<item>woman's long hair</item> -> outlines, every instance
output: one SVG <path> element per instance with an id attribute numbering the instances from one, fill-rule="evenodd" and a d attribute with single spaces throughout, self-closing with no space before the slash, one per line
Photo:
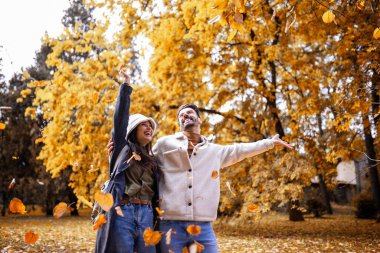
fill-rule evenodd
<path id="1" fill-rule="evenodd" d="M 131 162 L 140 166 L 138 167 L 142 167 L 145 169 L 150 168 L 154 170 L 157 168 L 157 162 L 154 156 L 153 157 L 152 146 L 152 142 L 150 142 L 145 146 L 144 147 L 140 145 L 139 144 L 137 140 L 137 130 L 137 126 L 128 136 L 128 142 L 131 147 L 129 151 L 129 155 L 128 157 L 132 156 L 132 152 L 135 152 L 140 155 L 141 159 L 141 161 L 137 162 L 133 158 Z"/>

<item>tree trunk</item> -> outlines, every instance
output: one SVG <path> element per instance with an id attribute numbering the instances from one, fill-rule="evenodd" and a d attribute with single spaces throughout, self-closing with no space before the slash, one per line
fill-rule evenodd
<path id="1" fill-rule="evenodd" d="M 70 204 L 73 203 L 75 203 L 70 206 L 71 207 L 70 210 L 70 215 L 73 216 L 79 216 L 78 210 L 77 207 L 77 198 L 73 191 L 74 190 L 70 187 L 68 187 L 68 195 Z"/>
<path id="2" fill-rule="evenodd" d="M 300 205 L 299 204 L 299 200 L 290 200 L 289 203 L 289 209 L 288 207 L 289 213 L 289 220 L 292 221 L 304 221 L 303 215 L 301 211 L 299 209 Z"/>
<path id="3" fill-rule="evenodd" d="M 328 214 L 333 214 L 333 211 L 331 206 L 329 197 L 326 185 L 323 178 L 322 174 L 318 174 L 319 181 L 319 185 L 323 200 L 323 204 L 325 205 Z"/>
<path id="4" fill-rule="evenodd" d="M 380 222 L 380 188 L 379 177 L 377 168 L 376 155 L 374 146 L 374 142 L 371 131 L 369 115 L 363 117 L 364 133 L 365 139 L 365 143 L 367 152 L 369 168 L 370 178 L 373 197 L 377 210 L 377 221 Z"/>

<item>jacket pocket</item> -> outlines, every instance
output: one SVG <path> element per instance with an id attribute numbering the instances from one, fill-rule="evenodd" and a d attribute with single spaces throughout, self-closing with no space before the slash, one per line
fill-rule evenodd
<path id="1" fill-rule="evenodd" d="M 163 169 L 167 171 L 180 171 L 185 170 L 187 169 L 185 165 L 186 165 L 186 157 L 183 156 L 183 151 L 179 149 L 175 149 L 173 150 L 167 151 L 163 153 L 164 161 Z M 185 156 L 187 154 L 186 152 Z"/>

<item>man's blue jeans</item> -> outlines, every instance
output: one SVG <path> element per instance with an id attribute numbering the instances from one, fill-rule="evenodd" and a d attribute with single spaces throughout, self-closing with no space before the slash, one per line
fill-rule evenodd
<path id="1" fill-rule="evenodd" d="M 170 249 L 175 253 L 182 253 L 183 248 L 189 246 L 196 241 L 204 246 L 202 253 L 217 253 L 218 251 L 216 239 L 212 226 L 211 222 L 184 221 L 180 221 L 161 220 L 159 223 L 159 230 L 163 232 L 167 232 L 170 228 L 176 232 L 171 235 L 171 243 L 168 245 L 166 245 L 165 238 L 162 239 L 160 243 L 161 253 L 167 253 Z M 188 226 L 193 224 L 201 227 L 201 232 L 198 236 L 190 235 L 186 230 Z"/>
<path id="2" fill-rule="evenodd" d="M 153 214 L 152 207 L 148 205 L 130 204 L 126 204 L 121 207 L 124 217 L 119 216 L 115 213 L 116 217 L 113 226 L 112 230 L 113 230 L 111 241 L 116 245 L 112 248 L 117 248 L 119 252 L 131 253 L 135 252 L 144 253 L 156 253 L 155 246 L 145 246 L 145 243 L 143 237 L 144 230 L 149 227 L 153 229 Z"/>

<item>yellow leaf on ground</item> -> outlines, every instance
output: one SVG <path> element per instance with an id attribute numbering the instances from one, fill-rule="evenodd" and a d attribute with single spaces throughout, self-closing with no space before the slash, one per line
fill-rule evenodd
<path id="1" fill-rule="evenodd" d="M 249 204 L 247 208 L 249 212 L 254 212 L 258 211 L 259 206 L 254 204 L 251 204 L 250 206 Z"/>
<path id="2" fill-rule="evenodd" d="M 333 22 L 335 18 L 335 14 L 330 10 L 329 10 L 325 12 L 322 17 L 323 22 L 328 23 L 329 23 Z"/>
<path id="3" fill-rule="evenodd" d="M 16 198 L 13 198 L 10 203 L 9 206 L 9 208 L 12 213 L 16 213 L 25 214 L 26 212 L 26 208 L 25 206 L 20 199 Z"/>
<path id="4" fill-rule="evenodd" d="M 63 216 L 67 210 L 67 206 L 68 207 L 66 203 L 65 202 L 61 202 L 59 203 L 55 206 L 53 210 L 53 214 L 54 218 L 58 219 L 59 218 Z"/>
<path id="5" fill-rule="evenodd" d="M 146 228 L 143 234 L 144 241 L 146 246 L 150 246 L 155 245 L 159 243 L 161 239 L 161 235 L 160 232 L 152 230 L 149 226 L 148 228 Z"/>
<path id="6" fill-rule="evenodd" d="M 189 234 L 196 236 L 198 236 L 201 232 L 201 227 L 193 224 L 191 225 L 189 225 L 186 230 Z"/>
<path id="7" fill-rule="evenodd" d="M 103 210 L 108 212 L 110 210 L 114 203 L 114 200 L 112 194 L 108 193 L 106 193 L 106 194 L 100 191 L 97 191 L 95 194 L 95 199 L 99 204 Z"/>
<path id="8" fill-rule="evenodd" d="M 105 219 L 105 215 L 104 214 L 100 214 L 98 218 L 93 226 L 93 230 L 95 230 L 99 229 L 102 225 L 106 223 L 108 221 Z"/>
<path id="9" fill-rule="evenodd" d="M 25 240 L 26 244 L 34 244 L 38 239 L 38 235 L 32 231 L 27 231 L 25 234 Z"/>
<path id="10" fill-rule="evenodd" d="M 373 33 L 373 36 L 375 39 L 379 39 L 380 37 L 380 28 L 376 28 Z"/>

